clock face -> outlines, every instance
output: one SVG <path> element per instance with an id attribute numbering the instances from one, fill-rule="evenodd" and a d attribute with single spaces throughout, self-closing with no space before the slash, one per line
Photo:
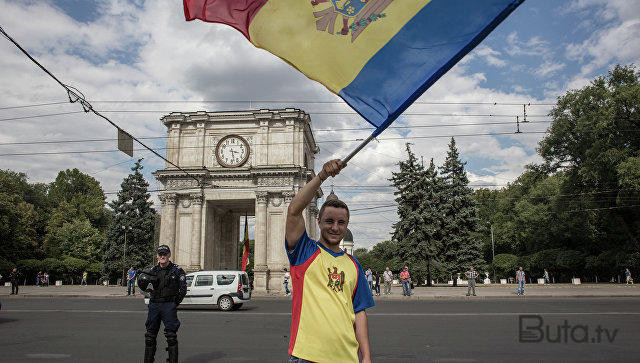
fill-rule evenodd
<path id="1" fill-rule="evenodd" d="M 249 154 L 249 145 L 245 139 L 238 135 L 229 135 L 222 138 L 217 144 L 215 154 L 219 164 L 225 167 L 238 167 L 244 164 L 248 160 Z"/>

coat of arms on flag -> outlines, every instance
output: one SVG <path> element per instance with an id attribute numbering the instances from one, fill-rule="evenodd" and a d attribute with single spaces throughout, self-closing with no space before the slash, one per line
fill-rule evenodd
<path id="1" fill-rule="evenodd" d="M 319 11 L 314 11 L 314 15 L 317 19 L 316 24 L 318 31 L 326 31 L 331 34 L 334 34 L 336 21 L 339 15 L 342 17 L 342 29 L 336 34 L 343 35 L 348 35 L 350 31 L 352 35 L 351 39 L 352 43 L 365 29 L 371 23 L 387 16 L 383 11 L 394 0 L 312 0 L 311 4 L 316 7 L 323 3 L 331 3 L 331 6 Z"/>

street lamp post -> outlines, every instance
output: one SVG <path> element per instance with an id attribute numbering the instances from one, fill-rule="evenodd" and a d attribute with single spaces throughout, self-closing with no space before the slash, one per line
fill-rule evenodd
<path id="1" fill-rule="evenodd" d="M 125 263 L 126 257 L 127 234 L 127 230 L 132 230 L 131 226 L 127 227 L 123 225 L 121 227 L 124 232 L 124 240 L 123 259 L 123 263 L 122 261 L 123 267 L 123 275 L 122 280 L 123 286 L 126 286 L 125 280 L 126 276 L 126 267 Z"/>
<path id="2" fill-rule="evenodd" d="M 492 222 L 489 222 L 490 226 L 491 235 L 492 253 L 492 265 L 495 259 L 494 239 L 493 226 L 491 223 Z M 493 269 L 494 278 L 495 280 L 495 264 L 494 266 L 494 271 Z"/>

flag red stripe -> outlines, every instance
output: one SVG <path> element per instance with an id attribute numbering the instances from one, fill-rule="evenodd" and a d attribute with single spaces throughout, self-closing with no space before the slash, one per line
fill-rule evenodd
<path id="1" fill-rule="evenodd" d="M 219 23 L 225 24 L 233 27 L 242 33 L 248 39 L 250 39 L 249 32 L 249 26 L 254 17 L 260 9 L 268 0 L 183 0 L 185 19 L 188 21 L 198 19 L 208 22 Z"/>
<path id="2" fill-rule="evenodd" d="M 321 253 L 320 248 L 309 258 L 303 264 L 290 267 L 293 283 L 292 317 L 290 339 L 288 353 L 292 354 L 295 344 L 297 338 L 300 320 L 304 285 L 304 278 L 306 271 L 319 254 Z"/>

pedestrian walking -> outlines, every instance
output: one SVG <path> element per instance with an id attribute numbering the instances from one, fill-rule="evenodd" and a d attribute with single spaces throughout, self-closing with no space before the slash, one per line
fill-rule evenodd
<path id="1" fill-rule="evenodd" d="M 294 287 L 291 330 L 288 350 L 289 362 L 359 362 L 359 352 L 363 363 L 371 363 L 367 313 L 366 309 L 375 305 L 362 267 L 356 258 L 348 254 L 340 248 L 340 243 L 346 233 L 349 220 L 349 209 L 345 203 L 337 199 L 328 199 L 321 207 L 318 216 L 318 224 L 320 231 L 320 238 L 317 242 L 308 236 L 303 215 L 304 210 L 315 197 L 321 183 L 329 177 L 337 175 L 346 165 L 338 158 L 324 164 L 322 170 L 295 195 L 288 208 L 286 220 L 286 251 L 291 267 Z M 304 286 L 298 290 L 297 286 Z"/>
<path id="2" fill-rule="evenodd" d="M 289 286 L 290 278 L 290 274 L 287 269 L 288 268 L 284 268 L 284 280 L 283 282 L 285 290 L 285 296 L 291 295 L 290 294 Z"/>
<path id="3" fill-rule="evenodd" d="M 43 286 L 49 286 L 49 274 L 45 271 L 43 275 Z"/>
<path id="4" fill-rule="evenodd" d="M 376 296 L 380 296 L 380 277 L 381 273 L 379 272 L 375 272 L 374 275 L 374 282 L 375 286 Z"/>
<path id="5" fill-rule="evenodd" d="M 389 295 L 391 294 L 391 285 L 393 278 L 393 274 L 387 266 L 383 274 L 383 277 L 385 285 L 385 290 L 384 294 Z"/>
<path id="6" fill-rule="evenodd" d="M 40 271 L 37 273 L 36 280 L 36 285 L 37 287 L 41 286 L 41 280 L 43 276 L 42 271 Z"/>
<path id="7" fill-rule="evenodd" d="M 81 287 L 82 285 L 87 286 L 87 280 L 88 272 L 85 270 L 82 275 L 81 285 L 80 283 Z"/>
<path id="8" fill-rule="evenodd" d="M 139 287 L 144 291 L 148 291 L 149 283 L 154 287 L 150 294 L 150 298 L 146 323 L 144 363 L 154 363 L 156 348 L 156 338 L 162 321 L 165 327 L 164 332 L 167 342 L 168 362 L 173 363 L 178 362 L 178 347 L 177 332 L 180 326 L 180 322 L 177 316 L 177 307 L 182 301 L 186 293 L 186 275 L 183 269 L 170 261 L 171 254 L 170 249 L 167 245 L 160 245 L 157 249 L 157 265 L 150 269 L 143 270 L 139 277 Z"/>
<path id="9" fill-rule="evenodd" d="M 365 273 L 366 279 L 369 286 L 369 289 L 372 293 L 373 294 L 374 287 L 373 286 L 373 277 L 372 272 L 370 268 L 368 268 Z"/>
<path id="10" fill-rule="evenodd" d="M 473 292 L 473 296 L 476 296 L 476 279 L 478 275 L 477 271 L 475 271 L 473 267 L 472 268 L 471 266 L 469 270 L 465 272 L 465 275 L 468 279 L 468 290 L 466 296 L 470 296 L 471 291 Z"/>
<path id="11" fill-rule="evenodd" d="M 525 276 L 525 272 L 524 272 L 522 267 L 519 267 L 519 269 L 516 273 L 516 281 L 518 285 L 517 294 L 518 295 L 524 295 L 525 293 L 525 281 L 526 283 Z"/>
<path id="12" fill-rule="evenodd" d="M 631 273 L 629 269 L 630 268 L 626 268 L 625 274 L 626 278 L 626 285 L 633 284 L 633 281 Z"/>
<path id="13" fill-rule="evenodd" d="M 402 286 L 403 292 L 403 296 L 409 296 L 411 295 L 410 282 L 410 274 L 406 265 L 403 270 L 400 274 L 400 278 Z"/>
<path id="14" fill-rule="evenodd" d="M 135 295 L 135 281 L 137 276 L 137 272 L 134 266 L 131 266 L 127 274 L 127 296 L 132 295 L 136 296 Z"/>
<path id="15" fill-rule="evenodd" d="M 545 284 L 549 284 L 550 283 L 549 274 L 548 270 L 545 267 L 544 272 L 544 280 Z"/>
<path id="16" fill-rule="evenodd" d="M 19 282 L 20 274 L 15 266 L 9 276 L 10 281 L 11 285 L 11 295 L 18 295 L 19 293 Z"/>

